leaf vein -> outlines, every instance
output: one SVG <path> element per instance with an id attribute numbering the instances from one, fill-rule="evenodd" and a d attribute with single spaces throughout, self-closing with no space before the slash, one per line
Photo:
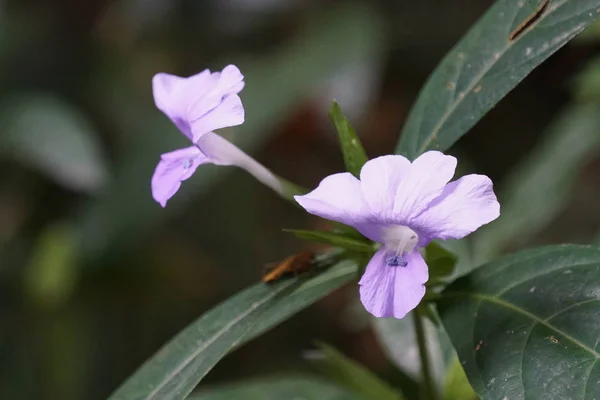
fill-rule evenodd
<path id="1" fill-rule="evenodd" d="M 521 352 L 520 375 L 520 381 L 522 388 L 523 396 L 525 396 L 525 388 L 523 374 L 523 370 L 525 354 L 525 350 L 526 348 L 534 328 L 536 324 L 535 320 L 531 325 L 530 329 L 524 342 L 523 347 Z"/>
<path id="2" fill-rule="evenodd" d="M 573 308 L 578 307 L 582 305 L 594 302 L 596 302 L 600 301 L 600 298 L 591 298 L 593 299 L 588 299 L 571 305 L 565 308 L 558 311 L 554 314 L 546 318 L 545 321 L 548 321 Z M 596 347 L 597 343 L 596 341 L 596 345 L 593 347 Z"/>
<path id="3" fill-rule="evenodd" d="M 458 291 L 440 294 L 442 298 L 447 297 L 470 297 L 498 305 L 507 308 L 524 316 L 541 325 L 553 331 L 579 347 L 593 355 L 596 359 L 600 358 L 600 353 L 599 353 L 584 343 L 575 338 L 566 332 L 554 326 L 528 311 L 510 302 L 484 293 L 464 292 Z"/>
<path id="4" fill-rule="evenodd" d="M 585 396 L 587 392 L 587 388 L 594 368 L 598 360 L 599 359 L 595 359 L 592 363 L 589 370 L 587 378 L 585 381 L 585 383 L 582 394 L 582 398 L 585 398 Z"/>

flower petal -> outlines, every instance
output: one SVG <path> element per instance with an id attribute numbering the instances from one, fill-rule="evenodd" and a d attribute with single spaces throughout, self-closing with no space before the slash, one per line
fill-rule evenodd
<path id="1" fill-rule="evenodd" d="M 243 76 L 238 68 L 233 65 L 229 65 L 220 73 L 213 73 L 213 83 L 209 90 L 203 95 L 195 98 L 194 101 L 189 102 L 186 114 L 187 119 L 194 127 L 194 141 L 197 141 L 198 136 L 210 131 L 221 128 L 238 125 L 244 122 L 244 112 L 241 101 L 237 95 L 244 87 Z"/>
<path id="2" fill-rule="evenodd" d="M 405 256 L 408 263 L 405 267 L 399 266 L 390 266 L 386 264 L 387 253 L 386 249 L 380 249 L 370 261 L 359 283 L 360 287 L 360 298 L 367 311 L 377 317 L 389 317 L 402 318 L 419 304 L 425 293 L 424 283 L 428 280 L 428 269 L 421 255 L 416 250 Z"/>
<path id="3" fill-rule="evenodd" d="M 220 104 L 219 104 L 202 117 L 191 123 L 192 140 L 195 142 L 203 135 L 214 130 L 222 128 L 240 125 L 244 122 L 244 109 L 240 97 L 236 94 L 231 94 L 224 98 Z"/>
<path id="4" fill-rule="evenodd" d="M 419 304 L 426 292 L 425 284 L 429 277 L 428 267 L 420 253 L 418 251 L 414 251 L 405 256 L 408 262 L 407 266 L 397 271 L 395 279 L 394 308 L 394 317 L 398 318 L 402 318 Z"/>
<path id="5" fill-rule="evenodd" d="M 362 277 L 359 283 L 360 298 L 366 310 L 377 317 L 392 317 L 394 313 L 393 309 L 394 303 L 393 299 L 395 290 L 394 286 L 395 280 L 396 270 L 403 267 L 391 267 L 386 264 L 386 249 L 380 249 L 370 260 Z"/>
<path id="6" fill-rule="evenodd" d="M 188 122 L 186 116 L 186 111 L 190 103 L 194 99 L 190 96 L 203 96 L 206 91 L 210 89 L 211 75 L 210 71 L 207 69 L 197 74 L 189 77 L 182 77 L 166 73 L 159 73 L 155 75 L 152 80 L 152 84 L 154 99 L 157 108 L 163 112 L 190 140 L 192 138 Z"/>
<path id="7" fill-rule="evenodd" d="M 427 209 L 414 220 L 414 224 L 429 236 L 429 240 L 436 239 L 460 239 L 471 233 L 483 225 L 495 220 L 500 214 L 500 206 L 493 191 L 493 183 L 487 176 L 472 174 L 463 177 L 447 185 L 441 195 L 431 203 Z"/>
<path id="8" fill-rule="evenodd" d="M 241 105 L 241 101 L 237 95 L 244 87 L 243 76 L 238 68 L 232 65 L 228 65 L 220 72 L 211 73 L 208 69 L 187 78 L 164 73 L 156 74 L 153 78 L 153 90 L 156 106 L 167 115 L 180 130 L 189 138 L 195 142 L 199 136 L 214 129 L 242 124 L 244 118 L 243 109 Z M 191 124 L 209 116 L 224 105 L 223 110 L 209 118 L 205 126 L 200 125 L 194 129 L 195 135 L 193 136 L 191 130 Z M 229 99 L 230 95 L 235 97 Z"/>
<path id="9" fill-rule="evenodd" d="M 405 157 L 398 155 L 388 155 L 375 158 L 366 162 L 360 171 L 361 188 L 365 199 L 373 213 L 383 220 L 384 223 L 394 223 L 394 194 L 397 193 L 403 182 L 410 172 L 411 164 Z"/>
<path id="10" fill-rule="evenodd" d="M 410 173 L 399 188 L 398 192 L 395 193 L 394 214 L 402 219 L 406 219 L 407 224 L 413 218 L 420 214 L 431 202 L 441 194 L 445 186 L 452 178 L 454 174 L 457 162 L 455 157 L 449 156 L 437 151 L 427 151 L 412 162 Z"/>
<path id="11" fill-rule="evenodd" d="M 368 221 L 369 213 L 368 207 L 363 198 L 360 181 L 351 174 L 346 172 L 331 175 L 323 179 L 317 188 L 305 195 L 299 196 L 294 196 L 297 202 L 310 213 L 321 217 L 327 219 L 343 223 L 354 227 L 366 236 L 372 238 L 372 224 Z"/>
<path id="12" fill-rule="evenodd" d="M 421 213 L 433 199 L 439 196 L 447 183 L 453 177 L 457 159 L 436 151 L 429 151 L 417 158 L 412 164 L 402 156 L 396 155 L 379 157 L 367 162 L 361 171 L 361 184 L 364 195 L 373 212 L 382 223 L 408 225 L 411 219 Z"/>
<path id="13" fill-rule="evenodd" d="M 189 178 L 195 171 L 198 166 L 211 161 L 195 146 L 185 148 L 176 150 L 162 155 L 152 178 L 151 185 L 153 198 L 164 207 L 169 199 L 177 192 L 181 185 L 181 182 Z"/>

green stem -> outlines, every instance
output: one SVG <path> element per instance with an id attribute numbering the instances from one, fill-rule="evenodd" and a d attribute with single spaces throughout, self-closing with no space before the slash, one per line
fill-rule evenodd
<path id="1" fill-rule="evenodd" d="M 423 305 L 419 305 L 413 312 L 413 317 L 415 330 L 421 363 L 422 377 L 422 388 L 421 388 L 423 400 L 437 400 L 437 395 L 434 381 L 431 372 L 428 354 L 424 323 L 425 316 L 422 311 Z"/>

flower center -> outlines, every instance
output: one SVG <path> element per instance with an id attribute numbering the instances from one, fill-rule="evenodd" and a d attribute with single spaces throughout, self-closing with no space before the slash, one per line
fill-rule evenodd
<path id="1" fill-rule="evenodd" d="M 406 254 L 412 252 L 416 246 L 419 239 L 417 233 L 408 227 L 401 225 L 392 225 L 382 229 L 382 243 L 387 251 L 386 262 L 388 266 L 398 266 L 405 267 L 408 263 L 405 257 Z"/>

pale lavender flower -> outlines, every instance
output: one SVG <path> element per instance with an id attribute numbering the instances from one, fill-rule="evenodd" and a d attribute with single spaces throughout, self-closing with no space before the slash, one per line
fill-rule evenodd
<path id="1" fill-rule="evenodd" d="M 302 196 L 295 196 L 297 202 L 310 213 L 352 226 L 368 238 L 383 245 L 370 261 L 359 283 L 361 300 L 366 309 L 376 317 L 389 317 L 402 318 L 419 304 L 425 293 L 425 285 L 429 275 L 426 263 L 418 250 L 436 239 L 460 239 L 497 218 L 500 211 L 491 180 L 484 175 L 467 175 L 448 184 L 455 172 L 456 158 L 435 151 L 428 151 L 412 162 L 399 155 L 382 156 L 368 161 L 360 171 L 360 180 L 349 173 L 339 173 L 326 177 L 314 191 Z"/>
<path id="2" fill-rule="evenodd" d="M 155 170 L 151 183 L 153 198 L 164 207 L 169 199 L 179 190 L 181 182 L 192 176 L 198 166 L 207 163 L 222 165 L 234 165 L 245 169 L 262 182 L 276 190 L 281 191 L 281 185 L 278 179 L 268 170 L 234 145 L 213 132 L 218 129 L 240 125 L 244 122 L 244 109 L 238 94 L 244 87 L 244 78 L 237 66 L 229 65 L 220 72 L 211 73 L 208 69 L 190 77 L 186 78 L 164 73 L 155 74 L 152 82 L 155 104 L 179 129 L 195 145 L 163 154 Z"/>

